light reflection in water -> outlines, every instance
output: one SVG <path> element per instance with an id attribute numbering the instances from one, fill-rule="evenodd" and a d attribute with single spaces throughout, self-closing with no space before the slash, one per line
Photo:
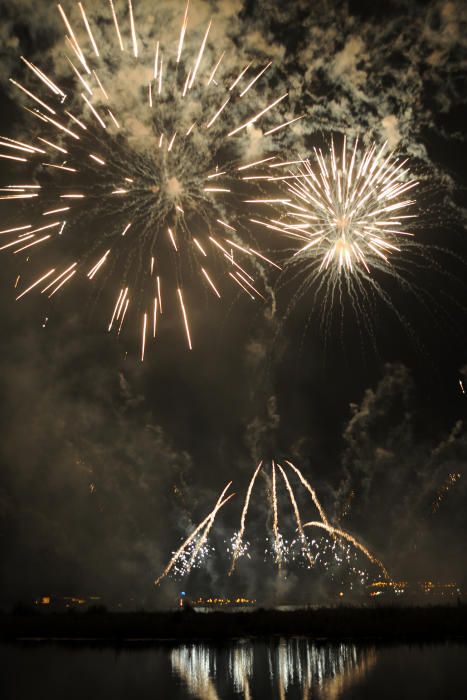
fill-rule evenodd
<path id="1" fill-rule="evenodd" d="M 284 700 L 291 690 L 298 691 L 302 699 L 320 698 L 328 700 L 338 700 L 349 687 L 363 678 L 376 662 L 376 652 L 374 648 L 359 648 L 352 644 L 320 645 L 304 639 L 280 639 L 267 646 L 249 641 L 237 641 L 227 649 L 217 648 L 211 645 L 200 643 L 179 646 L 171 651 L 172 668 L 192 697 L 201 700 L 220 700 L 226 692 L 238 694 L 246 700 L 251 700 L 254 696 L 251 690 L 254 673 L 256 679 L 260 675 L 268 677 L 271 696 Z"/>

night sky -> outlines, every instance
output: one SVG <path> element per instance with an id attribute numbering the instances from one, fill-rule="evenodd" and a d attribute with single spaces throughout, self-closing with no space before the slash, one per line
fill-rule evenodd
<path id="1" fill-rule="evenodd" d="M 466 232 L 467 7 L 464 2 L 371 2 L 192 0 L 191 13 L 195 48 L 211 15 L 214 28 L 212 38 L 238 67 L 251 59 L 274 61 L 274 69 L 264 83 L 263 102 L 289 90 L 288 102 L 279 108 L 283 120 L 306 114 L 294 128 L 279 132 L 273 148 L 287 159 L 346 137 L 398 147 L 418 180 L 416 241 L 430 253 L 410 270 L 409 285 L 376 275 L 393 307 L 377 297 L 363 326 L 346 298 L 322 324 L 322 301 L 311 292 L 299 295 L 299 282 L 265 268 L 265 301 L 253 301 L 228 283 L 221 303 L 191 285 L 193 350 L 189 353 L 179 319 L 168 320 L 143 364 L 139 361 L 136 334 L 123 343 L 105 331 L 114 298 L 111 290 L 79 281 L 48 305 L 38 294 L 15 303 L 16 258 L 7 251 L 0 252 L 0 489 L 1 603 L 4 607 L 48 593 L 100 595 L 109 603 L 134 599 L 136 605 L 170 605 L 181 587 L 194 595 L 243 593 L 261 600 L 326 600 L 335 581 L 347 580 L 344 567 L 331 573 L 290 563 L 285 581 L 277 577 L 272 560 L 263 561 L 264 538 L 271 535 L 271 520 L 264 482 L 253 499 L 248 537 L 257 555 L 240 561 L 235 577 L 227 578 L 226 542 L 238 526 L 244 492 L 258 459 L 291 459 L 313 484 L 330 516 L 355 535 L 383 560 L 393 576 L 411 580 L 455 581 L 467 587 L 467 469 L 466 396 L 461 392 L 460 379 L 467 383 L 465 288 Z M 55 1 L 0 0 L 0 134 L 22 140 L 31 139 L 41 126 L 19 106 L 24 103 L 7 78 L 25 79 L 21 54 L 46 67 L 58 80 L 70 74 L 64 58 L 63 32 Z M 209 511 L 230 479 L 237 496 L 220 514 L 209 541 L 216 551 L 190 577 L 154 588 L 154 581 L 181 540 Z M 184 3 L 134 0 L 135 18 L 141 43 L 152 47 L 162 31 L 177 42 Z M 266 231 L 248 227 L 259 249 L 280 260 L 282 254 Z M 109 5 L 103 0 L 86 8 L 97 31 L 109 23 Z M 1 228 L 23 221 L 20 205 L 0 201 Z M 21 180 L 22 169 L 6 160 L 0 163 L 1 186 Z M 148 147 L 136 119 L 130 149 L 138 153 Z M 284 529 L 293 532 L 292 514 L 283 495 L 281 514 Z M 45 270 L 49 248 L 33 254 Z M 312 519 L 309 500 L 300 492 L 299 504 Z M 117 1 L 127 38 L 126 3 Z M 71 18 L 77 18 L 74 2 L 62 2 Z M 123 103 L 123 111 L 133 111 L 133 92 Z M 99 235 L 90 215 L 86 236 Z M 249 213 L 242 205 L 237 216 L 245 221 Z M 370 581 L 377 572 L 368 564 Z"/>

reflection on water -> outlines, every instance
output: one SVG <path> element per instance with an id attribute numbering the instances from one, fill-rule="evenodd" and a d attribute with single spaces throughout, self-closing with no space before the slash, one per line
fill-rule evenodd
<path id="1" fill-rule="evenodd" d="M 336 700 L 355 682 L 362 679 L 376 661 L 376 652 L 374 648 L 357 648 L 354 644 L 320 645 L 301 639 L 286 640 L 282 639 L 267 645 L 241 641 L 235 643 L 225 652 L 203 643 L 183 645 L 172 650 L 171 655 L 172 669 L 180 678 L 192 697 L 202 700 L 219 700 L 226 691 L 238 693 L 247 700 L 253 697 L 252 690 L 253 677 L 257 678 L 266 669 L 269 682 L 269 693 L 274 690 L 280 700 L 286 697 L 292 688 L 300 689 L 303 700 L 314 697 Z"/>
<path id="2" fill-rule="evenodd" d="M 466 697 L 467 677 L 467 644 L 362 646 L 351 644 L 316 643 L 303 639 L 273 639 L 235 640 L 219 645 L 207 643 L 181 644 L 149 644 L 128 643 L 124 646 L 75 644 L 28 643 L 24 644 L 0 644 L 0 700 L 81 700 L 91 699 L 108 700 L 295 700 L 419 700 L 459 700 Z"/>

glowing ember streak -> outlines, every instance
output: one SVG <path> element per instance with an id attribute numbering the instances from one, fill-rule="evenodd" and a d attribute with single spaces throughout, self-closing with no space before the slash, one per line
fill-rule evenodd
<path id="1" fill-rule="evenodd" d="M 69 111 L 65 110 L 65 114 L 73 120 L 82 130 L 87 131 L 87 127 L 77 118 L 71 113 Z"/>
<path id="2" fill-rule="evenodd" d="M 178 294 L 182 312 L 185 327 L 188 345 L 189 349 L 192 350 L 192 345 L 190 333 L 187 316 L 183 299 L 181 291 L 179 287 L 177 291 Z"/>
<path id="3" fill-rule="evenodd" d="M 297 117 L 277 126 L 273 128 L 272 128 L 264 133 L 264 137 L 272 134 L 304 118 L 306 116 L 304 115 Z"/>
<path id="4" fill-rule="evenodd" d="M 136 34 L 134 19 L 133 13 L 132 0 L 128 0 L 129 5 L 130 23 L 134 57 L 137 58 L 138 56 L 138 48 Z"/>
<path id="5" fill-rule="evenodd" d="M 71 265 L 63 272 L 61 273 L 41 291 L 41 294 L 43 294 L 53 287 L 58 282 L 64 277 L 67 275 L 76 267 L 77 263 L 76 262 Z"/>
<path id="6" fill-rule="evenodd" d="M 65 98 L 66 94 L 52 81 L 36 66 L 30 62 L 21 55 L 21 59 L 30 70 L 35 73 L 38 78 L 55 94 L 61 96 L 59 97 Z"/>
<path id="7" fill-rule="evenodd" d="M 297 475 L 303 485 L 309 493 L 311 497 L 313 502 L 317 509 L 322 520 L 325 524 L 329 524 L 326 514 L 319 501 L 315 491 L 308 482 L 305 478 L 301 472 L 294 464 L 287 460 L 285 462 Z"/>
<path id="8" fill-rule="evenodd" d="M 110 249 L 106 251 L 106 252 L 101 258 L 89 272 L 87 276 L 88 276 L 89 279 L 93 279 L 99 270 L 104 264 L 106 262 L 107 258 L 110 253 Z"/>
<path id="9" fill-rule="evenodd" d="M 266 71 L 272 64 L 272 62 L 269 62 L 256 76 L 247 86 L 240 94 L 240 97 L 243 97 L 253 86 L 256 82 Z"/>
<path id="10" fill-rule="evenodd" d="M 62 147 L 55 144 L 41 137 L 38 137 L 39 140 L 45 144 L 64 154 L 68 154 L 68 151 Z"/>
<path id="11" fill-rule="evenodd" d="M 178 250 L 173 232 L 169 226 L 168 230 L 169 236 L 171 240 L 173 246 L 176 252 L 178 252 Z"/>
<path id="12" fill-rule="evenodd" d="M 56 114 L 56 112 L 47 104 L 41 100 L 35 95 L 19 83 L 14 80 L 10 78 L 10 82 L 13 84 L 39 104 L 51 114 Z"/>
<path id="13" fill-rule="evenodd" d="M 99 58 L 99 52 L 93 35 L 91 29 L 89 22 L 84 9 L 81 2 L 79 2 L 78 5 L 80 9 L 86 29 L 92 45 L 95 54 Z"/>
<path id="14" fill-rule="evenodd" d="M 309 550 L 308 544 L 302 523 L 298 506 L 295 498 L 294 493 L 286 474 L 280 464 L 277 464 L 282 476 L 289 494 L 295 517 L 298 531 L 302 542 L 303 552 L 308 560 L 311 567 L 314 566 L 314 560 Z"/>
<path id="15" fill-rule="evenodd" d="M 211 26 L 211 22 L 209 22 L 208 26 L 205 33 L 195 65 L 193 71 L 189 85 L 189 89 L 191 89 L 193 85 L 195 79 L 202 59 L 204 52 L 206 43 Z"/>
<path id="16" fill-rule="evenodd" d="M 49 299 L 53 296 L 76 274 L 76 270 L 72 270 L 58 285 L 49 295 Z"/>
<path id="17" fill-rule="evenodd" d="M 110 5 L 116 31 L 119 43 L 120 48 L 122 52 L 124 51 L 124 47 L 117 17 L 114 5 L 113 0 L 109 0 Z"/>
<path id="18" fill-rule="evenodd" d="M 213 510 L 209 514 L 195 529 L 174 554 L 166 567 L 160 576 L 156 579 L 155 583 L 156 587 L 170 572 L 179 557 L 196 537 L 199 532 L 203 530 L 211 519 L 216 516 L 217 512 L 232 498 L 234 494 L 231 495 L 223 499 L 219 498 Z M 225 494 L 231 484 L 231 481 L 225 488 L 222 493 Z"/>
<path id="19" fill-rule="evenodd" d="M 0 158 L 22 162 L 27 162 L 27 159 L 25 158 L 14 156 L 7 155 L 3 154 L 0 154 Z M 4 199 L 6 198 L 1 198 Z"/>
<path id="20" fill-rule="evenodd" d="M 187 28 L 188 20 L 189 0 L 188 1 L 186 7 L 182 25 L 179 42 L 177 57 L 177 62 L 179 64 L 183 48 L 184 40 Z"/>
<path id="21" fill-rule="evenodd" d="M 50 238 L 50 234 L 47 235 L 42 237 L 20 248 L 15 250 L 14 253 L 15 255 L 23 251 L 39 244 Z"/>
<path id="22" fill-rule="evenodd" d="M 282 554 L 281 539 L 278 522 L 278 510 L 276 486 L 276 468 L 273 460 L 272 467 L 272 489 L 271 493 L 273 513 L 273 528 L 275 544 L 275 553 L 276 561 L 280 571 L 282 567 Z"/>
<path id="23" fill-rule="evenodd" d="M 256 166 L 272 160 L 275 160 L 276 156 L 270 156 L 272 157 L 265 158 L 261 160 L 257 161 L 238 167 L 238 171 L 242 171 Z"/>
<path id="24" fill-rule="evenodd" d="M 225 101 L 214 115 L 210 121 L 206 124 L 206 128 L 210 128 L 214 123 L 223 111 L 230 101 L 230 98 L 228 98 Z"/>
<path id="25" fill-rule="evenodd" d="M 58 4 L 58 9 L 61 15 L 65 25 L 69 33 L 71 40 L 72 46 L 80 61 L 88 74 L 90 74 L 90 71 L 83 54 L 66 14 L 60 4 Z"/>
<path id="26" fill-rule="evenodd" d="M 7 234 L 15 232 L 27 230 L 32 228 L 31 224 L 23 226 L 4 230 L 0 231 L 0 235 Z"/>
<path id="27" fill-rule="evenodd" d="M 217 512 L 216 508 L 218 508 L 220 504 L 223 500 L 227 490 L 230 488 L 232 482 L 229 482 L 219 497 L 215 508 L 209 517 L 208 521 L 205 528 L 200 537 L 191 555 L 190 559 L 188 563 L 188 570 L 190 570 L 199 552 L 202 548 L 207 540 L 208 537 L 214 523 Z M 232 498 L 235 494 L 231 494 L 228 498 Z"/>
<path id="28" fill-rule="evenodd" d="M 41 284 L 41 282 L 48 278 L 49 276 L 55 272 L 55 268 L 54 268 L 50 270 L 39 279 L 35 282 L 18 296 L 16 297 L 16 301 L 17 301 L 37 286 Z"/>
<path id="29" fill-rule="evenodd" d="M 218 298 L 222 298 L 219 292 L 204 268 L 200 268 L 203 274 L 207 280 L 209 284 Z"/>
<path id="30" fill-rule="evenodd" d="M 209 78 L 207 85 L 209 86 L 214 79 L 214 77 L 216 73 L 225 54 L 225 52 L 223 52 L 220 57 L 215 66 Z"/>
<path id="31" fill-rule="evenodd" d="M 147 313 L 145 313 L 143 319 L 142 341 L 141 362 L 145 361 L 144 360 L 146 343 L 147 325 Z"/>
<path id="32" fill-rule="evenodd" d="M 81 94 L 82 99 L 86 102 L 86 103 L 93 114 L 96 118 L 103 129 L 107 129 L 106 125 L 100 116 L 97 111 L 87 97 L 87 96 L 82 93 Z"/>
<path id="33" fill-rule="evenodd" d="M 106 165 L 105 161 L 97 156 L 90 154 L 90 158 L 92 159 L 99 164 L 104 166 Z"/>
<path id="34" fill-rule="evenodd" d="M 354 537 L 347 532 L 323 522 L 316 521 L 312 521 L 303 524 L 303 527 L 315 527 L 324 529 L 332 535 L 340 537 L 349 541 L 358 549 L 363 552 L 368 559 L 374 564 L 380 568 L 385 578 L 390 579 L 388 572 L 383 563 L 379 560 L 363 545 Z"/>
<path id="35" fill-rule="evenodd" d="M 286 98 L 289 95 L 286 93 L 265 108 L 260 112 L 248 121 L 230 132 L 227 136 L 233 136 L 241 130 L 253 124 L 265 114 Z"/>
<path id="36" fill-rule="evenodd" d="M 153 338 L 157 337 L 156 336 L 157 324 L 157 319 L 158 301 L 157 296 L 154 300 L 153 322 Z"/>

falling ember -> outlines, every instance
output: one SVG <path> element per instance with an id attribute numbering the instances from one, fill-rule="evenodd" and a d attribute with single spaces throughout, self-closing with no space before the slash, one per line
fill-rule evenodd
<path id="1" fill-rule="evenodd" d="M 0 136 L 0 157 L 9 160 L 11 169 L 24 168 L 40 183 L 35 190 L 10 185 L 0 188 L 0 200 L 35 205 L 29 208 L 30 239 L 8 238 L 2 248 L 19 254 L 56 246 L 60 261 L 66 260 L 72 239 L 78 261 L 69 279 L 86 278 L 96 295 L 105 284 L 122 290 L 108 329 L 128 336 L 128 315 L 146 310 L 146 330 L 137 353 L 144 357 L 148 333 L 155 333 L 157 315 L 162 315 L 161 280 L 167 290 L 176 290 L 188 347 L 192 349 L 191 327 L 180 283 L 194 272 L 218 299 L 224 296 L 220 280 L 213 276 L 220 258 L 228 272 L 222 279 L 232 281 L 252 299 L 264 298 L 260 285 L 245 267 L 274 263 L 242 242 L 237 224 L 236 183 L 241 184 L 241 155 L 248 147 L 247 127 L 260 124 L 267 150 L 272 140 L 267 134 L 284 125 L 283 108 L 288 93 L 275 97 L 263 88 L 272 70 L 272 63 L 228 65 L 223 51 L 216 55 L 212 23 L 208 22 L 194 47 L 190 29 L 190 4 L 180 8 L 180 35 L 176 46 L 153 39 L 147 26 L 137 26 L 137 3 L 129 0 L 125 14 L 113 0 L 103 3 L 103 21 L 99 22 L 95 8 L 89 14 L 81 1 L 72 16 L 64 3 L 57 6 L 65 31 L 66 92 L 59 79 L 22 56 L 22 61 L 31 81 L 11 81 L 42 133 L 18 140 Z M 149 65 L 151 78 L 144 84 L 144 99 L 130 111 L 119 99 L 123 75 L 145 73 Z M 61 214 L 60 228 L 37 238 L 37 218 Z M 235 256 L 217 241 L 222 230 L 229 232 L 234 240 L 227 243 Z M 199 116 L 193 120 L 193 104 L 199 105 Z M 147 260 L 157 260 L 157 276 L 154 280 L 154 261 L 148 266 Z M 273 156 L 260 159 L 257 163 L 274 162 Z"/>

